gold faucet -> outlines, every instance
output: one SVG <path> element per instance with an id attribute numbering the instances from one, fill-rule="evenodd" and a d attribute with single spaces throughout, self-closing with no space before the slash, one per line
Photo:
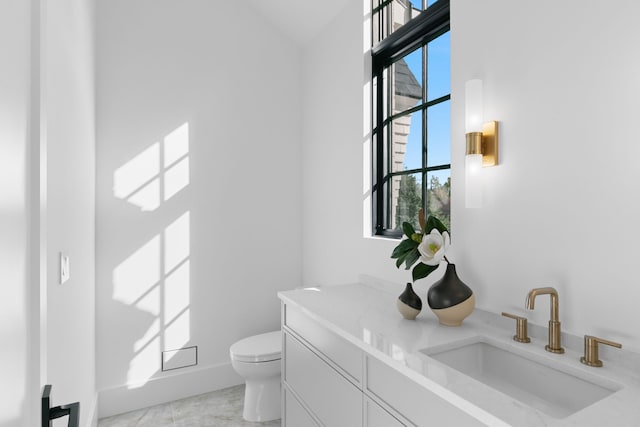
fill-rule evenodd
<path id="1" fill-rule="evenodd" d="M 594 367 L 603 367 L 603 362 L 599 360 L 598 343 L 604 344 L 618 348 L 622 348 L 621 344 L 600 338 L 588 335 L 584 335 L 584 356 L 579 359 L 583 364 Z"/>
<path id="2" fill-rule="evenodd" d="M 527 319 L 523 317 L 511 314 L 511 313 L 502 312 L 502 316 L 508 317 L 516 320 L 516 335 L 513 336 L 513 340 L 522 343 L 528 343 L 531 341 L 527 331 Z"/>
<path id="3" fill-rule="evenodd" d="M 552 287 L 534 288 L 528 293 L 526 301 L 526 308 L 530 310 L 534 309 L 535 296 L 549 294 L 551 299 L 550 307 L 549 334 L 549 341 L 545 348 L 549 352 L 561 354 L 565 351 L 561 344 L 561 331 L 559 317 L 558 292 Z"/>

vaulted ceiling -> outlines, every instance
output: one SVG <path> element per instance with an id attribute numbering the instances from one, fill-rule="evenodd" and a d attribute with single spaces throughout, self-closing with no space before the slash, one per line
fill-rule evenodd
<path id="1" fill-rule="evenodd" d="M 321 30 L 325 26 L 338 14 L 348 1 L 358 1 L 356 0 L 247 0 L 247 3 L 263 16 L 277 27 L 288 37 L 292 39 L 299 45 L 303 45 L 315 37 Z"/>

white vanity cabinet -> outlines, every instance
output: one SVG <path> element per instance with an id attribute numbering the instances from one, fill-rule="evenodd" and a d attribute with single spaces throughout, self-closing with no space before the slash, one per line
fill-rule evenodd
<path id="1" fill-rule="evenodd" d="M 356 427 L 360 426 L 381 427 L 399 427 L 407 425 L 400 422 L 363 393 L 362 381 L 364 357 L 362 350 L 331 331 L 298 309 L 283 304 L 283 365 L 282 369 L 283 393 L 283 426 L 290 427 L 322 426 L 331 427 Z"/>
<path id="2" fill-rule="evenodd" d="M 464 412 L 434 393 L 375 358 L 366 355 L 366 393 L 392 408 L 399 413 L 413 425 L 422 426 L 437 426 L 450 425 L 458 427 L 466 427 L 481 426 L 486 425 Z"/>
<path id="3" fill-rule="evenodd" d="M 315 426 L 362 426 L 362 393 L 360 385 L 362 372 L 362 352 L 297 309 L 283 305 L 283 364 L 282 369 L 283 391 L 283 426 L 294 427 L 310 425 Z"/>
<path id="4" fill-rule="evenodd" d="M 438 426 L 442 425 L 473 426 L 482 424 L 446 401 L 330 330 L 295 306 L 283 305 L 283 366 L 282 370 L 283 390 L 283 426 L 288 427 L 324 426 L 329 427 L 360 427 Z"/>
<path id="5" fill-rule="evenodd" d="M 437 427 L 444 426 L 467 427 L 486 426 L 499 427 L 518 426 L 555 427 L 608 425 L 612 413 L 616 413 L 616 425 L 638 427 L 640 418 L 638 367 L 640 355 L 629 351 L 624 358 L 608 360 L 604 368 L 595 369 L 579 363 L 580 337 L 572 336 L 564 343 L 575 356 L 553 356 L 544 351 L 545 330 L 533 331 L 532 344 L 523 345 L 512 340 L 513 326 L 496 314 L 477 309 L 459 328 L 441 326 L 434 317 L 410 321 L 400 318 L 395 304 L 397 288 L 394 284 L 366 278 L 362 283 L 302 288 L 280 292 L 283 337 L 282 370 L 282 425 L 288 427 Z M 454 368 L 435 355 L 463 348 L 483 341 L 537 364 L 526 368 L 545 381 L 534 386 L 534 390 L 546 390 L 552 380 L 564 387 L 562 372 L 602 388 L 605 395 L 561 418 L 537 408 L 553 403 L 540 394 L 523 395 L 525 389 L 513 382 L 513 390 L 520 394 L 501 392 L 490 383 L 472 377 Z M 512 378 L 530 385 L 532 381 L 518 364 L 518 369 L 506 369 Z M 585 399 L 568 392 L 586 387 L 572 385 L 565 390 L 573 397 L 561 406 L 573 408 Z M 473 358 L 464 361 L 469 367 L 482 356 L 468 352 Z M 548 368 L 557 369 L 557 374 L 538 375 Z"/>
<path id="6" fill-rule="evenodd" d="M 311 427 L 316 427 L 319 425 L 304 408 L 297 399 L 287 387 L 283 387 L 282 402 L 283 406 L 282 417 L 282 426 Z"/>
<path id="7" fill-rule="evenodd" d="M 367 397 L 365 397 L 365 425 L 368 427 L 401 427 L 411 425 L 407 423 L 404 423 L 400 421 L 384 409 L 374 401 Z"/>
<path id="8" fill-rule="evenodd" d="M 330 426 L 362 426 L 362 392 L 346 379 L 308 347 L 290 334 L 285 333 L 284 347 L 286 356 L 284 360 L 284 380 L 291 399 L 295 396 L 299 398 L 301 406 L 306 406 L 311 413 L 320 421 L 319 425 Z M 299 425 L 287 419 L 284 425 L 293 427 Z M 288 410 L 285 406 L 285 415 Z"/>

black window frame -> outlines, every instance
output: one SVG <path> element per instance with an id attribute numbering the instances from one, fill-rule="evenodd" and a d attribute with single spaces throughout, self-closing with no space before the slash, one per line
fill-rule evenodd
<path id="1" fill-rule="evenodd" d="M 402 231 L 385 228 L 389 214 L 388 204 L 385 200 L 390 180 L 395 176 L 422 173 L 422 207 L 427 212 L 428 200 L 426 179 L 429 172 L 451 168 L 450 164 L 427 167 L 426 115 L 427 107 L 450 100 L 450 94 L 429 101 L 420 106 L 388 117 L 384 117 L 386 99 L 382 82 L 385 69 L 416 49 L 450 31 L 450 0 L 438 0 L 418 15 L 386 37 L 371 49 L 372 61 L 372 81 L 378 82 L 374 89 L 372 84 L 372 215 L 373 235 L 397 238 L 402 237 Z M 383 132 L 390 127 L 392 120 L 402 115 L 410 114 L 416 111 L 423 111 L 423 131 L 422 168 L 392 173 L 388 164 L 390 160 L 390 137 L 384 137 Z M 380 20 L 379 30 L 383 32 L 381 9 L 391 2 L 383 1 L 378 7 L 372 7 L 372 16 L 378 16 Z M 425 75 L 422 81 L 426 81 Z"/>

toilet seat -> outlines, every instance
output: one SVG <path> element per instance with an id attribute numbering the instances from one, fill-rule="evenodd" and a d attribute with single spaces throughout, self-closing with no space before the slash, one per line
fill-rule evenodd
<path id="1" fill-rule="evenodd" d="M 281 331 L 274 331 L 245 338 L 233 344 L 230 348 L 230 355 L 232 359 L 240 362 L 251 363 L 272 361 L 281 359 L 282 345 L 282 338 Z"/>

